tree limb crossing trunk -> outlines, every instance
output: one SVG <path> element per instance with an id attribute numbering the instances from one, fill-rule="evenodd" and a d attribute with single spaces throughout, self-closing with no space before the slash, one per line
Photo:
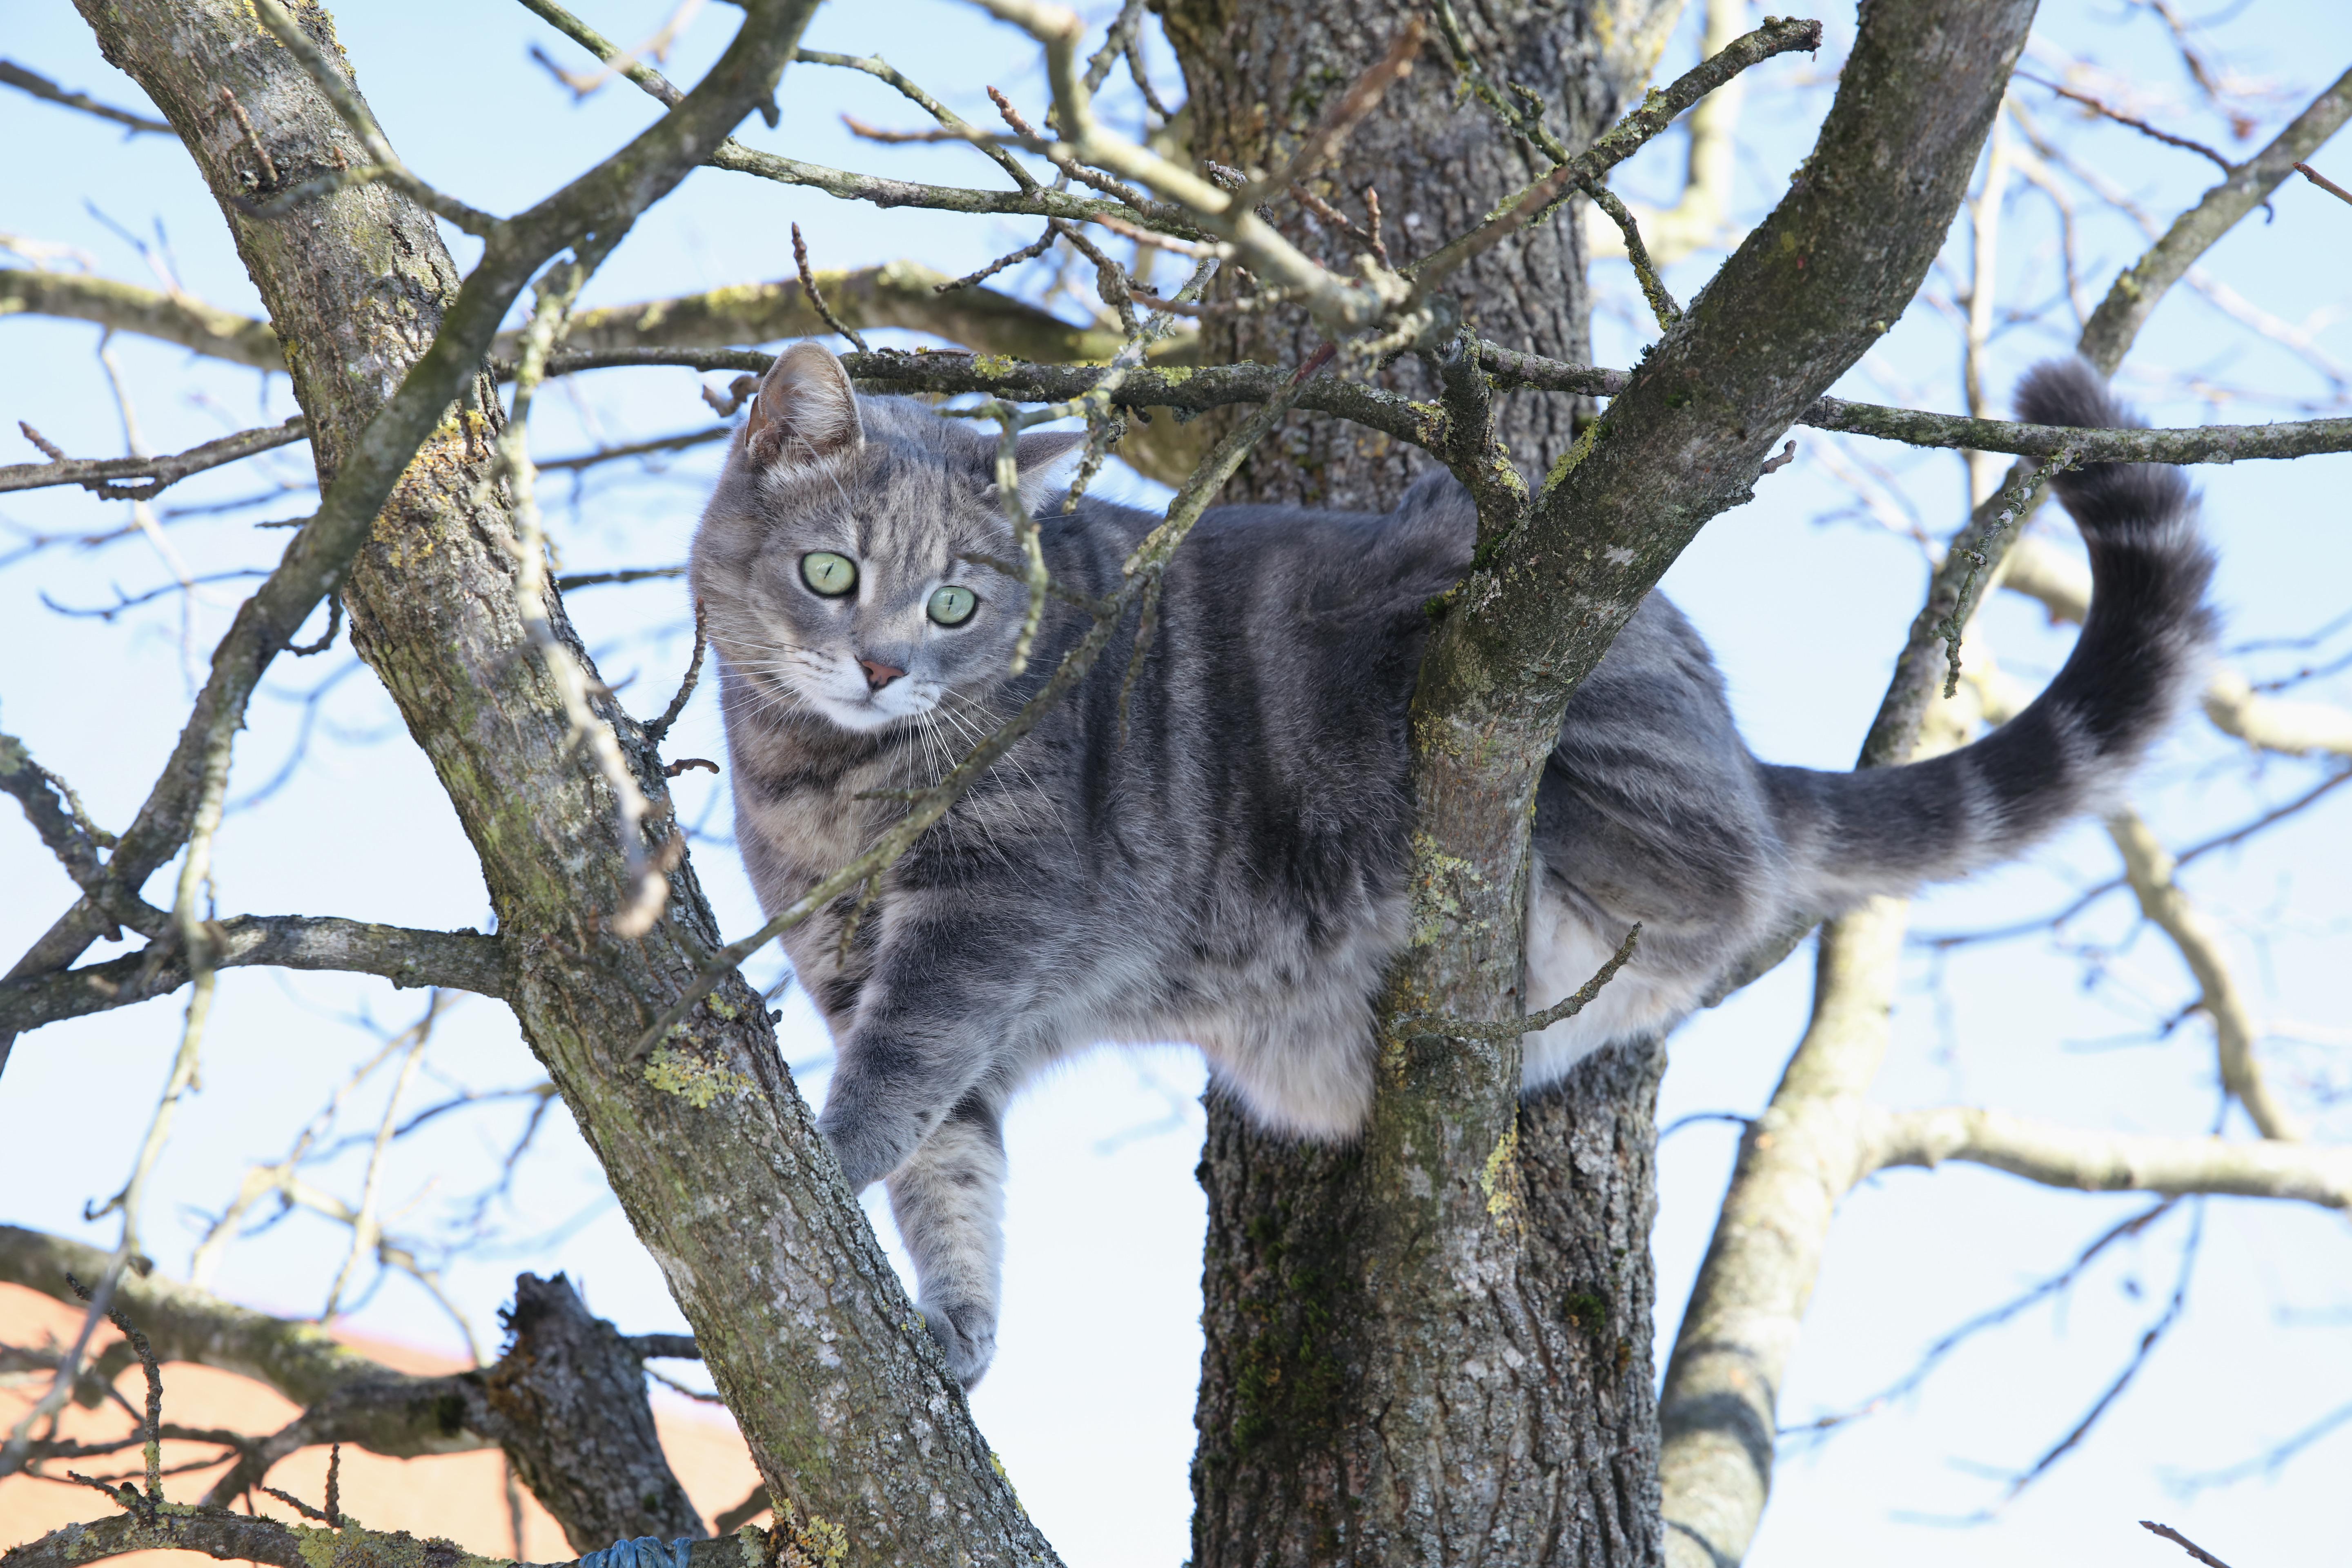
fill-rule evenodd
<path id="1" fill-rule="evenodd" d="M 510 1004 L 677 1299 L 782 1512 L 865 1562 L 1052 1563 L 1055 1554 L 1020 1509 L 782 1068 L 760 997 L 738 975 L 714 993 L 648 1061 L 625 1054 L 654 1016 L 689 983 L 719 936 L 688 867 L 676 874 L 669 917 L 635 942 L 602 935 L 597 916 L 623 907 L 630 888 L 608 789 L 575 747 L 557 695 L 526 639 L 515 597 L 512 529 L 493 477 L 501 411 L 485 374 L 418 455 L 379 519 L 344 590 L 354 646 L 383 680 L 442 781 L 482 864 L 509 958 Z M 268 308 L 326 478 L 431 342 L 459 283 L 431 218 L 383 184 L 346 187 L 277 219 L 254 219 L 236 205 L 256 192 L 256 159 L 221 90 L 232 88 L 285 184 L 368 161 L 317 86 L 236 0 L 81 0 L 109 59 L 131 74 L 174 124 L 215 195 Z M 665 837 L 674 817 L 656 758 L 634 720 L 607 709 Z M 302 25 L 332 56 L 338 49 L 325 12 L 300 5 Z M 771 23 L 795 33 L 812 6 L 799 4 Z"/>
<path id="2" fill-rule="evenodd" d="M 1479 1141 L 1480 1205 L 1498 1205 L 1492 1246 L 1462 1251 L 1442 1226 L 1398 1235 L 1366 1201 L 1379 1149 L 1305 1150 L 1259 1133 L 1213 1094 L 1201 1178 L 1210 1198 L 1193 1555 L 1198 1568 L 1378 1561 L 1647 1564 L 1659 1556 L 1651 1333 L 1654 1057 L 1629 1050 L 1528 1108 L 1517 1125 L 1517 1158 L 1494 1166 L 1483 1157 L 1510 1128 L 1507 1088 L 1496 1126 L 1426 1125 L 1423 1135 L 1462 1148 Z M 1196 153 L 1240 167 L 1272 164 L 1420 6 L 1169 0 L 1165 22 L 1188 79 Z M 1451 68 L 1435 42 L 1354 136 L 1318 193 L 1360 219 L 1364 187 L 1377 188 L 1388 247 L 1400 263 L 1475 225 L 1494 199 L 1547 172 L 1538 154 L 1503 134 L 1476 102 L 1456 102 Z M 1582 0 L 1565 8 L 1475 3 L 1460 6 L 1466 33 L 1488 70 L 1555 97 L 1551 122 L 1572 148 L 1589 143 L 1653 68 L 1679 5 L 1643 0 Z M 1466 314 L 1486 338 L 1581 364 L 1591 359 L 1581 232 L 1574 207 L 1472 264 L 1455 284 Z M 1357 507 L 1392 505 L 1412 475 L 1405 447 L 1341 420 L 1292 420 L 1235 479 L 1233 499 Z M 1538 476 L 1569 450 L 1582 399 L 1525 396 L 1496 400 L 1496 435 Z M 1202 361 L 1299 363 L 1314 334 L 1272 316 L 1208 325 Z M 1517 914 L 1466 960 L 1468 985 L 1501 999 L 1518 986 Z M 1435 1337 L 1401 1353 L 1366 1326 L 1384 1317 Z M 1465 860 L 1515 867 L 1524 847 L 1447 846 Z M 1399 390 L 1435 395 L 1418 361 L 1401 361 L 1388 380 Z M 1293 241 L 1313 245 L 1296 203 L 1277 197 L 1275 212 Z"/>
<path id="3" fill-rule="evenodd" d="M 1373 1123 L 1355 1151 L 1300 1154 L 1265 1144 L 1215 1105 L 1203 1178 L 1213 1205 L 1194 1551 L 1199 1564 L 1510 1562 L 1649 1564 L 1662 1557 L 1648 1308 L 1654 1050 L 1591 1063 L 1551 1101 L 1516 1110 L 1517 1045 L 1383 1039 Z M 1392 972 L 1381 1013 L 1493 1019 L 1516 1015 L 1532 798 L 1570 696 L 1671 562 L 1710 518 L 1748 498 L 1774 440 L 1905 310 L 1946 234 L 2033 13 L 2026 0 L 1865 4 L 1858 40 L 1815 150 L 1782 201 L 1656 346 L 1583 439 L 1507 404 L 1498 435 L 1549 476 L 1523 524 L 1490 541 L 1460 610 L 1436 625 L 1413 704 L 1416 940 Z M 1267 144 L 1311 120 L 1318 96 L 1375 54 L 1387 16 L 1326 17 L 1305 0 L 1247 8 L 1170 2 L 1170 27 L 1193 89 L 1199 150 L 1229 161 L 1268 163 Z M 1394 178 L 1409 202 L 1486 202 L 1518 184 L 1443 159 L 1458 132 L 1420 74 L 1378 141 L 1353 148 L 1349 184 Z M 1490 74 L 1571 87 L 1567 142 L 1588 142 L 1622 78 L 1592 48 L 1580 70 L 1531 69 L 1512 41 L 1641 37 L 1626 16 L 1580 9 L 1564 21 L 1478 11 L 1465 24 Z M 1400 475 L 1390 455 L 1312 434 L 1290 444 L 1291 469 L 1250 477 L 1259 495 L 1360 505 L 1392 500 Z M 1582 289 L 1571 265 L 1465 286 L 1465 310 L 1526 309 L 1528 299 L 1570 302 L 1564 357 L 1581 352 Z M 1576 244 L 1574 227 L 1495 252 L 1528 267 L 1548 243 Z"/>

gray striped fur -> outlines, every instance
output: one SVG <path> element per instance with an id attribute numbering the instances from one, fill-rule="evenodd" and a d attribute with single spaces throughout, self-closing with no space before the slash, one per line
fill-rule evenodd
<path id="1" fill-rule="evenodd" d="M 1134 626 L 1124 626 L 1093 673 L 890 870 L 862 917 L 848 898 L 783 938 L 840 1050 L 821 1125 L 854 1187 L 884 1178 L 919 1276 L 921 1304 L 961 1380 L 976 1382 L 992 1354 L 1000 1268 L 1003 1105 L 1042 1068 L 1101 1042 L 1192 1041 L 1206 1053 L 1215 1083 L 1266 1127 L 1317 1140 L 1352 1136 L 1371 1103 L 1371 1003 L 1405 936 L 1410 800 L 1404 715 L 1426 629 L 1425 603 L 1465 569 L 1475 523 L 1466 495 L 1440 472 L 1385 515 L 1234 506 L 1212 510 L 1172 563 L 1122 745 L 1118 704 Z M 1935 762 L 1859 774 L 1762 764 L 1739 740 L 1708 651 L 1679 612 L 1654 593 L 1574 698 L 1539 791 L 1528 913 L 1527 1004 L 1538 1009 L 1580 985 L 1639 920 L 1639 954 L 1582 1014 L 1526 1041 L 1525 1087 L 1538 1090 L 1614 1038 L 1675 1026 L 1756 943 L 1790 924 L 2001 860 L 2110 792 L 2175 711 L 2212 629 L 2202 595 L 2210 566 L 2177 473 L 2115 465 L 2069 475 L 2058 487 L 2090 540 L 2097 597 L 2075 654 L 2037 704 L 1997 733 Z M 739 842 L 764 908 L 779 910 L 874 838 L 898 807 L 860 793 L 923 784 L 1030 694 L 1084 628 L 1081 616 L 1055 603 L 1027 674 L 1005 676 L 1024 599 L 1017 584 L 972 556 L 1013 557 L 1013 539 L 992 489 L 993 436 L 900 399 L 856 399 L 833 356 L 804 344 L 779 360 L 732 451 L 693 549 L 693 587 L 708 611 L 730 741 Z M 1067 514 L 1042 480 L 1067 437 L 1025 437 L 1022 488 L 1041 492 L 1045 552 L 1058 584 L 1105 595 L 1156 516 L 1089 498 Z M 2052 425 L 2122 422 L 2090 371 L 2070 363 L 2039 370 L 2021 395 L 2025 416 Z M 802 584 L 800 558 L 815 550 L 858 563 L 856 592 L 825 600 Z M 942 583 L 970 586 L 982 605 L 961 627 L 931 625 L 922 606 Z M 871 690 L 860 658 L 906 672 Z"/>

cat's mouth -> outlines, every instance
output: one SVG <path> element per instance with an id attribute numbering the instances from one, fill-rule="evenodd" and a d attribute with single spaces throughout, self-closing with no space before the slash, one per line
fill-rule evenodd
<path id="1" fill-rule="evenodd" d="M 809 706 L 840 728 L 856 732 L 868 732 L 929 711 L 937 703 L 937 695 L 928 683 L 898 679 L 877 689 L 869 689 L 862 675 L 853 678 L 830 670 L 816 679 L 792 679 L 795 693 Z"/>

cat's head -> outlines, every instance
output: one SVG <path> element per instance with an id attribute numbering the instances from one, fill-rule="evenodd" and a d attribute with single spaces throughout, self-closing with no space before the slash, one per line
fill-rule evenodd
<path id="1" fill-rule="evenodd" d="M 814 714 L 846 731 L 869 731 L 927 712 L 955 693 L 975 698 L 1004 679 L 1027 599 L 1020 581 L 974 557 L 1013 563 L 1017 546 L 995 485 L 995 431 L 940 416 L 908 398 L 858 398 L 840 362 L 818 345 L 802 342 L 781 355 L 761 382 L 695 540 L 691 575 L 714 644 L 761 704 Z M 1032 510 L 1042 500 L 1050 467 L 1084 438 L 1058 431 L 1021 437 L 1018 486 Z"/>

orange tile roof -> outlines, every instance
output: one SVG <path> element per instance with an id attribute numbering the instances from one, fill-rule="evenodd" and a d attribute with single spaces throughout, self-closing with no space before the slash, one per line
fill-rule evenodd
<path id="1" fill-rule="evenodd" d="M 522 1491 L 520 1546 L 508 1510 L 503 1456 L 495 1449 L 394 1460 L 346 1447 L 341 1467 L 341 1503 L 346 1515 L 371 1528 L 446 1537 L 477 1553 L 546 1563 L 572 1558 L 560 1528 L 527 1491 Z M 743 1444 L 725 1413 L 656 1391 L 656 1421 L 668 1460 L 706 1521 L 744 1500 L 757 1477 Z M 234 1373 L 175 1362 L 164 1364 L 164 1423 L 266 1435 L 294 1418 L 298 1409 L 271 1388 Z M 19 1475 L 0 1481 L 0 1550 L 72 1521 L 102 1517 L 115 1510 L 94 1492 L 77 1485 Z M 0 1284 L 0 1342 L 26 1348 L 69 1342 L 81 1324 L 79 1311 L 20 1287 Z M 318 1506 L 322 1500 L 329 1452 L 316 1447 L 300 1450 L 273 1469 L 268 1483 Z M 404 1345 L 338 1333 L 356 1349 L 397 1370 L 428 1375 L 463 1370 L 460 1361 Z M 88 1411 L 68 1404 L 58 1436 L 93 1442 L 128 1435 L 135 1424 L 116 1406 Z M 0 1385 L 0 1434 L 12 1427 L 47 1385 L 44 1375 Z M 175 1501 L 195 1501 L 226 1467 L 215 1466 L 165 1478 L 165 1495 Z M 211 1559 L 191 1552 L 154 1552 L 118 1559 L 127 1568 L 211 1568 Z M 140 1451 L 134 1447 L 111 1456 L 72 1463 L 72 1468 L 104 1479 L 141 1470 Z M 204 1445 L 174 1442 L 163 1446 L 165 1471 L 218 1451 Z M 134 1363 L 115 1384 L 134 1406 L 143 1406 L 144 1377 Z M 292 1520 L 295 1511 L 275 1499 L 256 1498 L 257 1511 Z M 93 1341 L 92 1356 L 121 1337 L 109 1326 Z"/>

